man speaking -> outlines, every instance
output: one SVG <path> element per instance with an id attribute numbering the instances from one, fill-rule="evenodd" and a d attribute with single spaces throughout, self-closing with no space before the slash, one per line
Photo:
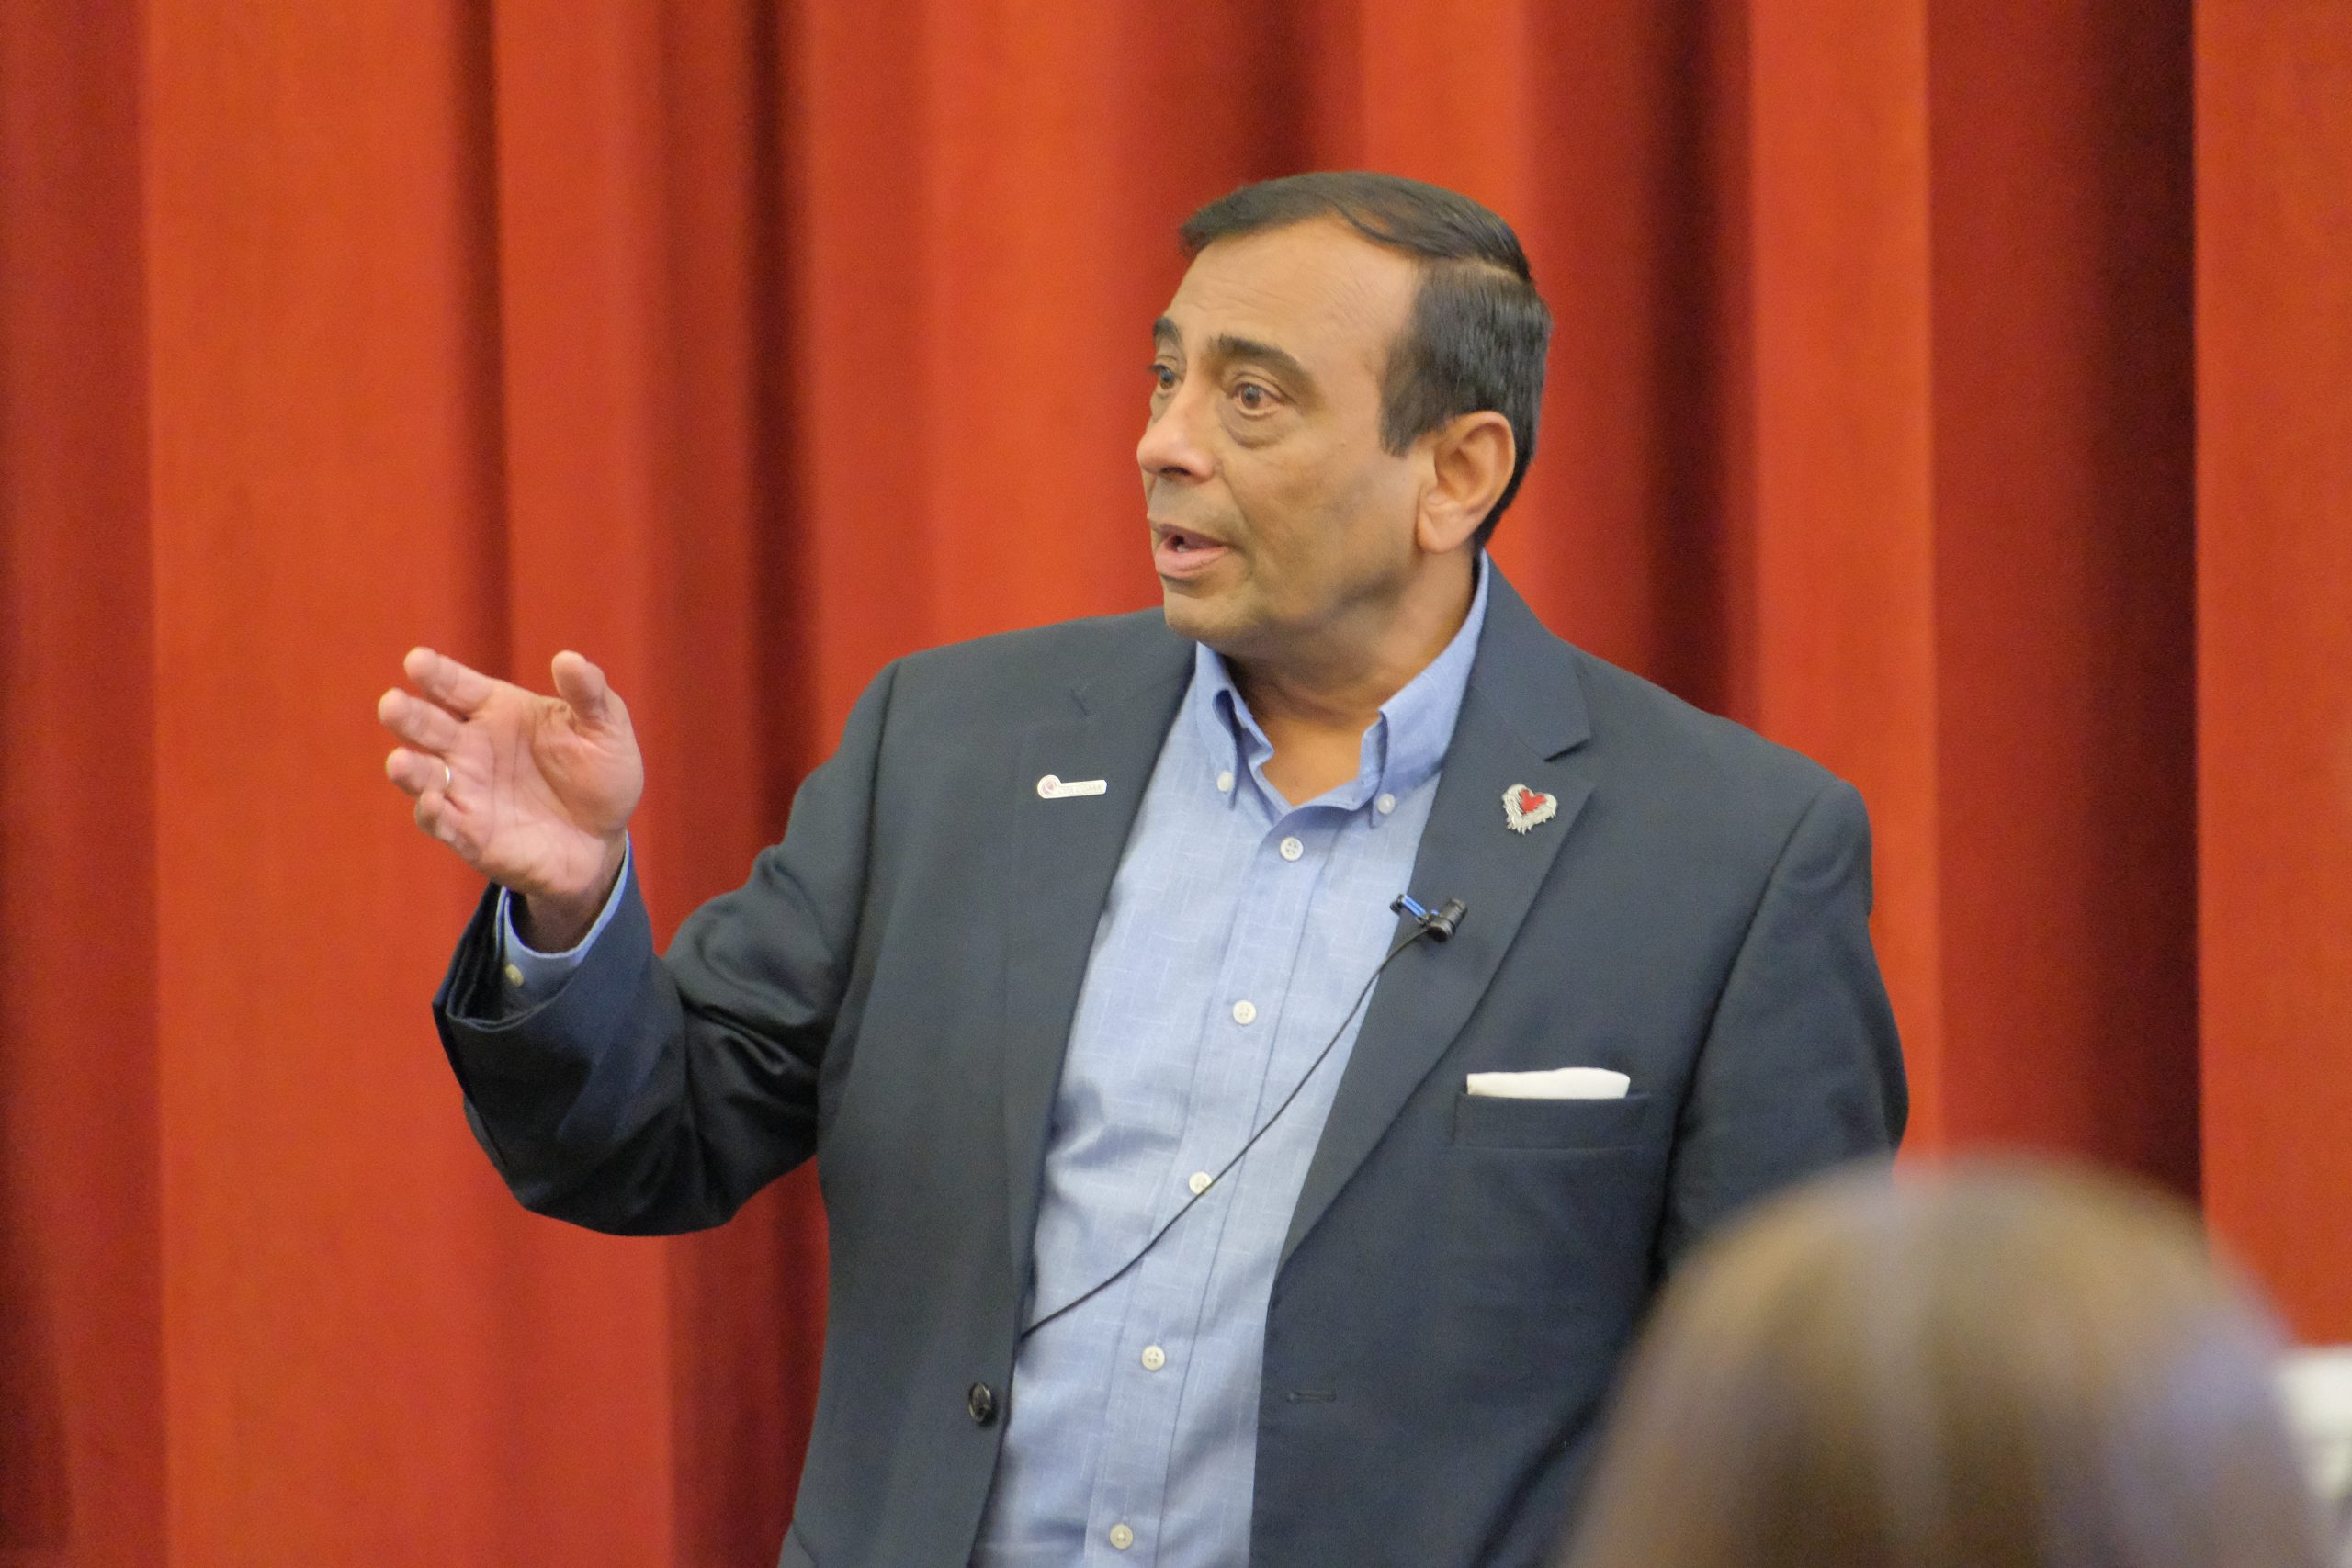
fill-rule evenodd
<path id="1" fill-rule="evenodd" d="M 1493 213 L 1450 191 L 1378 175 L 1313 174 L 1242 188 L 1183 225 L 1191 266 L 1158 322 L 1139 464 L 1164 612 L 1076 622 L 915 654 L 879 674 L 743 887 L 696 910 L 657 958 L 625 836 L 643 776 L 625 705 L 585 659 L 560 654 L 543 697 L 418 649 L 379 710 L 419 825 L 492 881 L 435 1005 L 480 1142 L 525 1205 L 598 1230 L 656 1234 L 718 1224 L 778 1173 L 816 1156 L 832 1238 L 830 1312 L 818 1409 L 783 1563 L 842 1568 L 1535 1564 L 1564 1525 L 1613 1370 L 1663 1269 L 1736 1206 L 1826 1165 L 1893 1148 L 1906 1106 L 1896 1036 L 1870 946 L 1868 829 L 1857 794 L 1820 768 L 1555 639 L 1482 553 L 1532 453 L 1549 320 L 1515 236 Z"/>

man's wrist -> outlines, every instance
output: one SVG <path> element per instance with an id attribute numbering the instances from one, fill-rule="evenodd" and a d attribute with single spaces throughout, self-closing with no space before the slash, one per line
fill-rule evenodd
<path id="1" fill-rule="evenodd" d="M 609 842 L 601 875 L 587 893 L 575 897 L 524 893 L 511 902 L 517 936 L 534 951 L 551 953 L 567 952 L 577 946 L 595 926 L 617 883 L 627 861 L 627 840 L 625 836 Z"/>

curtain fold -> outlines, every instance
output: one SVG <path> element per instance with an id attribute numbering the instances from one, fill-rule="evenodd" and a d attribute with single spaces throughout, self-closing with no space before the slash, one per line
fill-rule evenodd
<path id="1" fill-rule="evenodd" d="M 469 1141 L 424 1006 L 478 888 L 404 820 L 371 708 L 417 641 L 540 685 L 559 648 L 598 659 L 633 708 L 650 761 L 636 846 L 658 932 L 740 877 L 884 662 L 941 640 L 1155 603 L 1134 469 L 1152 320 L 1176 285 L 1181 217 L 1240 182 L 1310 166 L 1377 166 L 1459 186 L 1515 222 L 1558 320 L 1539 456 L 1496 555 L 1558 632 L 1815 756 L 1862 787 L 1877 829 L 1878 941 L 1910 1055 L 1918 1151 L 2020 1144 L 2120 1164 L 2195 1196 L 2307 1337 L 2352 1335 L 2352 1253 L 2323 1218 L 2352 1202 L 2352 13 L 2321 0 L 1449 0 L 1052 6 L 1019 0 L 436 0 L 323 6 L 199 0 L 23 0 L 0 11 L 0 1564 L 765 1563 L 782 1532 L 815 1393 L 825 1252 L 813 1173 L 796 1172 L 719 1231 L 661 1243 L 586 1235 L 517 1211 Z"/>
<path id="2" fill-rule="evenodd" d="M 2209 1218 L 2308 1338 L 2352 1339 L 2352 12 L 2322 0 L 2224 0 L 2198 6 L 2195 73 L 2199 407 L 2197 575 L 2203 1145 Z"/>
<path id="3" fill-rule="evenodd" d="M 164 1561 L 165 1435 L 161 1334 L 160 1145 L 157 1132 L 155 695 L 145 457 L 148 434 L 141 252 L 140 39 L 134 16 L 120 6 L 75 19 L 0 17 L 0 1563 L 151 1563 Z"/>

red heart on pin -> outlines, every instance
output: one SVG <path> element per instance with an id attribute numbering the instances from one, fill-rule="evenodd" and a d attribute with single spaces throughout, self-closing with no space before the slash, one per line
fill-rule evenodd
<path id="1" fill-rule="evenodd" d="M 1515 833 L 1525 834 L 1534 827 L 1551 818 L 1556 813 L 1557 798 L 1551 795 L 1535 791 L 1523 784 L 1514 784 L 1504 792 L 1502 801 L 1506 814 L 1507 826 Z"/>

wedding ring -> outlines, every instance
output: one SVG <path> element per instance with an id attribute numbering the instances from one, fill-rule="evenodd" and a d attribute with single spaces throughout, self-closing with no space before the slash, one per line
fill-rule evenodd
<path id="1" fill-rule="evenodd" d="M 445 776 L 444 784 L 441 792 L 447 796 L 454 784 L 454 772 L 449 762 L 445 758 L 442 761 Z"/>

